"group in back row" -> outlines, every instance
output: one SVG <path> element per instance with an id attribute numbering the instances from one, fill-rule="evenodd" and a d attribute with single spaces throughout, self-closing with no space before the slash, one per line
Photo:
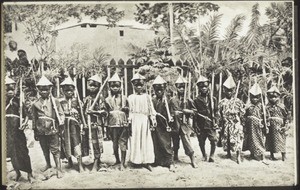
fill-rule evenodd
<path id="1" fill-rule="evenodd" d="M 121 91 L 122 82 L 117 74 L 108 80 L 110 93 L 108 97 L 104 98 L 100 95 L 105 83 L 101 85 L 101 80 L 99 76 L 95 75 L 89 78 L 87 84 L 88 96 L 81 103 L 75 84 L 69 76 L 61 83 L 64 93 L 64 98 L 60 99 L 54 98 L 51 94 L 52 83 L 43 75 L 36 85 L 40 96 L 32 106 L 32 124 L 35 140 L 39 141 L 47 164 L 41 171 L 45 171 L 51 168 L 50 155 L 51 151 L 56 165 L 57 177 L 62 178 L 61 158 L 67 158 L 69 167 L 73 167 L 72 156 L 77 158 L 80 173 L 85 170 L 83 166 L 87 164 L 93 164 L 92 171 L 105 170 L 100 162 L 100 158 L 103 151 L 103 126 L 108 126 L 110 135 L 112 138 L 114 155 L 116 160 L 115 165 L 120 165 L 120 170 L 127 168 L 126 155 L 129 143 L 130 152 L 129 159 L 133 166 L 142 166 L 151 171 L 153 166 L 163 166 L 168 167 L 170 171 L 175 171 L 174 161 L 178 160 L 178 152 L 181 139 L 185 153 L 190 158 L 192 167 L 197 168 L 193 149 L 191 145 L 190 136 L 192 132 L 196 134 L 204 161 L 215 162 L 214 152 L 217 146 L 222 147 L 227 153 L 227 157 L 231 159 L 231 152 L 236 152 L 236 162 L 241 163 L 241 151 L 251 150 L 251 158 L 262 160 L 265 164 L 264 154 L 265 150 L 270 151 L 272 160 L 276 160 L 274 153 L 281 152 L 283 162 L 286 158 L 286 132 L 288 128 L 288 116 L 286 108 L 279 102 L 280 92 L 277 87 L 273 86 L 267 91 L 268 102 L 265 112 L 262 102 L 262 90 L 256 82 L 250 89 L 250 102 L 247 106 L 233 94 L 237 86 L 230 74 L 223 84 L 225 98 L 218 102 L 209 92 L 209 81 L 205 76 L 200 76 L 197 82 L 199 92 L 197 97 L 193 100 L 186 98 L 185 91 L 188 83 L 181 75 L 175 83 L 177 90 L 176 96 L 169 98 L 165 94 L 167 83 L 160 75 L 153 81 L 154 97 L 145 93 L 145 77 L 137 73 L 131 79 L 134 89 L 134 93 L 125 98 Z M 33 177 L 30 159 L 26 145 L 26 140 L 23 130 L 28 120 L 28 115 L 24 114 L 27 110 L 22 110 L 24 118 L 20 119 L 20 102 L 15 93 L 16 82 L 6 76 L 6 99 L 7 157 L 11 157 L 12 164 L 16 173 L 16 181 L 21 177 L 20 171 L 28 172 L 28 179 L 31 183 Z M 205 148 L 205 142 L 207 138 L 210 142 L 210 153 L 208 157 Z M 121 160 L 119 155 L 120 148 Z"/>

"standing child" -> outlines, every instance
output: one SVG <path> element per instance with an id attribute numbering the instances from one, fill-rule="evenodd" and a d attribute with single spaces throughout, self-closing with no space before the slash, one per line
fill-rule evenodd
<path id="1" fill-rule="evenodd" d="M 264 140 L 264 134 L 263 127 L 264 129 L 263 120 L 263 109 L 261 101 L 261 96 L 262 92 L 261 89 L 257 83 L 256 83 L 251 87 L 250 92 L 250 102 L 251 102 L 250 106 L 246 109 L 245 118 L 246 118 L 244 131 L 245 135 L 245 137 L 243 149 L 244 151 L 249 150 L 251 154 L 251 158 L 258 158 L 264 163 L 265 163 L 264 158 L 265 147 Z"/>
<path id="2" fill-rule="evenodd" d="M 68 166 L 70 169 L 73 165 L 72 159 L 72 155 L 76 158 L 77 158 L 79 168 L 78 171 L 81 172 L 83 171 L 82 161 L 81 146 L 81 130 L 80 126 L 82 123 L 82 117 L 80 117 L 84 114 L 82 112 L 80 116 L 81 109 L 80 111 L 80 103 L 77 98 L 74 97 L 74 93 L 75 87 L 74 83 L 70 77 L 67 77 L 61 84 L 64 94 L 64 98 L 61 99 L 61 104 L 65 114 L 65 123 L 62 137 L 63 145 L 63 151 L 64 155 L 68 160 Z"/>
<path id="3" fill-rule="evenodd" d="M 129 117 L 128 121 L 131 126 L 131 137 L 130 141 L 131 147 L 130 161 L 134 164 L 141 164 L 145 167 L 150 171 L 152 171 L 150 164 L 154 163 L 155 156 L 154 153 L 153 141 L 151 135 L 151 130 L 156 127 L 156 121 L 155 117 L 156 113 L 152 104 L 151 97 L 147 94 L 143 92 L 145 83 L 145 78 L 138 73 L 136 73 L 131 80 L 134 87 L 135 94 L 130 95 L 128 98 L 129 106 Z"/>
<path id="4" fill-rule="evenodd" d="M 127 146 L 129 135 L 127 119 L 128 111 L 129 111 L 127 98 L 122 95 L 121 86 L 121 80 L 116 72 L 112 78 L 108 80 L 111 95 L 105 99 L 105 106 L 108 113 L 108 126 L 110 130 L 113 144 L 113 149 L 114 155 L 116 159 L 115 165 L 121 164 L 120 167 L 121 172 L 126 166 L 125 162 Z M 121 162 L 119 155 L 119 146 L 121 151 Z"/>
<path id="5" fill-rule="evenodd" d="M 274 153 L 281 152 L 282 156 L 282 161 L 285 161 L 286 157 L 286 132 L 289 128 L 287 124 L 288 124 L 287 111 L 284 105 L 281 103 L 279 101 L 280 92 L 277 87 L 273 86 L 267 92 L 269 102 L 266 109 L 267 109 L 267 113 L 268 121 L 269 132 L 266 137 L 266 151 L 270 151 L 271 160 L 278 160 L 274 157 Z"/>
<path id="6" fill-rule="evenodd" d="M 168 122 L 172 121 L 174 119 L 169 117 L 171 117 L 171 116 L 167 106 L 168 106 L 168 101 L 166 96 L 164 95 L 166 87 L 166 82 L 162 77 L 158 75 L 154 81 L 153 86 L 156 95 L 157 96 L 152 99 L 154 107 L 157 113 L 156 120 L 157 118 L 157 125 L 156 130 L 152 131 L 152 136 L 154 145 L 155 161 L 155 165 L 158 165 L 168 167 L 171 172 L 175 172 L 175 167 L 173 161 L 172 139 L 171 138 L 170 128 Z"/>
<path id="7" fill-rule="evenodd" d="M 202 76 L 200 76 L 197 82 L 197 85 L 199 89 L 199 94 L 194 101 L 196 109 L 195 117 L 194 118 L 194 128 L 197 134 L 199 145 L 203 156 L 205 161 L 214 162 L 214 155 L 216 147 L 217 140 L 218 140 L 216 131 L 218 127 L 217 124 L 217 114 L 218 114 L 216 98 L 213 97 L 213 104 L 210 102 L 212 102 L 210 97 L 209 96 L 208 89 L 209 81 L 206 77 Z M 207 159 L 207 155 L 205 149 L 205 142 L 207 138 L 209 139 L 211 146 L 210 155 L 209 159 Z"/>
<path id="8" fill-rule="evenodd" d="M 51 92 L 52 83 L 43 75 L 36 85 L 39 91 L 40 97 L 32 106 L 33 120 L 32 119 L 35 140 L 39 141 L 46 161 L 46 166 L 41 171 L 45 171 L 51 167 L 50 156 L 50 151 L 54 158 L 55 163 L 57 172 L 57 178 L 61 178 L 62 176 L 60 155 L 61 141 L 59 134 L 63 128 L 65 116 L 62 108 L 60 102 L 56 98 L 52 97 Z"/>
<path id="9" fill-rule="evenodd" d="M 187 82 L 182 76 L 179 76 L 179 77 L 175 83 L 175 85 L 177 89 L 177 96 L 171 98 L 170 103 L 170 110 L 171 114 L 174 119 L 175 130 L 174 131 L 172 135 L 174 155 L 174 160 L 178 160 L 178 152 L 181 138 L 185 152 L 185 154 L 189 156 L 191 161 L 192 166 L 193 168 L 197 168 L 198 167 L 195 161 L 194 151 L 191 145 L 190 137 L 191 131 L 191 127 L 189 123 L 189 117 L 195 113 L 193 111 L 195 108 L 193 101 L 184 95 L 186 90 Z"/>
<path id="10" fill-rule="evenodd" d="M 5 114 L 6 118 L 6 130 L 7 158 L 11 158 L 12 165 L 16 173 L 15 181 L 18 181 L 21 176 L 21 171 L 27 172 L 27 177 L 29 182 L 31 183 L 33 178 L 32 173 L 31 163 L 25 137 L 24 131 L 23 131 L 26 125 L 26 122 L 28 119 L 25 113 L 25 109 L 22 110 L 24 118 L 20 118 L 20 103 L 19 99 L 15 95 L 16 82 L 8 77 L 5 78 L 6 92 L 6 110 Z M 20 126 L 20 120 L 22 120 L 22 126 Z"/>
<path id="11" fill-rule="evenodd" d="M 89 149 L 93 148 L 94 156 L 94 161 L 93 165 L 92 172 L 94 172 L 98 171 L 98 167 L 100 166 L 100 161 L 101 153 L 103 153 L 103 132 L 102 128 L 103 126 L 103 122 L 102 117 L 106 117 L 106 113 L 104 109 L 104 101 L 102 97 L 98 98 L 100 99 L 95 99 L 100 89 L 101 81 L 100 77 L 98 75 L 94 75 L 88 79 L 87 88 L 89 92 L 89 96 L 86 97 L 84 101 L 84 109 L 83 107 L 86 117 L 86 118 L 90 117 L 90 122 L 91 126 L 89 126 L 91 129 L 92 143 L 93 147 L 89 147 L 89 131 L 86 127 L 84 133 L 82 145 L 83 145 L 83 155 L 85 156 L 89 154 Z M 91 106 L 92 106 L 95 101 L 95 105 L 93 109 L 91 111 Z M 87 121 L 89 120 L 88 118 Z"/>
<path id="12" fill-rule="evenodd" d="M 241 159 L 240 155 L 242 150 L 244 136 L 242 123 L 244 118 L 245 110 L 245 105 L 241 100 L 234 96 L 234 92 L 236 85 L 234 81 L 232 76 L 230 75 L 224 83 L 223 83 L 225 98 L 220 101 L 219 106 L 219 110 L 220 116 L 219 125 L 221 128 L 221 135 L 220 133 L 221 145 L 223 146 L 223 150 L 227 152 L 227 157 L 231 159 L 231 151 L 236 152 L 237 163 L 241 163 Z"/>

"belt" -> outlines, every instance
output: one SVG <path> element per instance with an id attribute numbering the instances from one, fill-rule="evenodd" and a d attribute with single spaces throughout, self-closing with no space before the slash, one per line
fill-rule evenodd
<path id="1" fill-rule="evenodd" d="M 277 117 L 269 117 L 269 119 L 271 119 L 283 121 L 283 118 Z"/>
<path id="2" fill-rule="evenodd" d="M 13 117 L 20 118 L 20 116 L 13 114 L 6 114 L 6 117 Z"/>

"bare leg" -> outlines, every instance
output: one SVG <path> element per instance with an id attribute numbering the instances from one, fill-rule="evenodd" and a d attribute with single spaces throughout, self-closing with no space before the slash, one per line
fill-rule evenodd
<path id="1" fill-rule="evenodd" d="M 215 141 L 211 141 L 211 148 L 209 162 L 214 162 L 214 155 L 216 147 L 216 145 Z"/>
<path id="2" fill-rule="evenodd" d="M 84 170 L 82 163 L 82 158 L 80 155 L 77 160 L 78 160 L 79 169 L 79 173 L 83 172 Z"/>
<path id="3" fill-rule="evenodd" d="M 194 168 L 198 168 L 198 166 L 195 162 L 195 157 L 193 152 L 189 157 L 190 157 L 192 167 Z"/>
<path id="4" fill-rule="evenodd" d="M 92 172 L 97 172 L 99 163 L 99 161 L 100 163 L 99 158 L 95 158 L 97 159 L 94 159 L 94 162 L 93 167 L 91 171 Z"/>
<path id="5" fill-rule="evenodd" d="M 286 159 L 286 153 L 284 152 L 282 152 L 282 161 L 285 161 Z"/>
<path id="6" fill-rule="evenodd" d="M 19 181 L 19 180 L 21 176 L 21 172 L 19 170 L 15 170 L 16 174 L 16 176 L 15 181 Z"/>
<path id="7" fill-rule="evenodd" d="M 241 162 L 241 158 L 240 151 L 238 149 L 236 153 L 237 155 L 237 163 L 240 164 Z"/>
<path id="8" fill-rule="evenodd" d="M 32 182 L 33 177 L 32 172 L 30 172 L 27 174 L 27 178 L 29 182 L 29 183 L 33 183 Z"/>
<path id="9" fill-rule="evenodd" d="M 127 166 L 125 162 L 126 162 L 126 151 L 121 151 L 121 163 L 120 170 L 123 171 Z"/>
<path id="10" fill-rule="evenodd" d="M 57 178 L 62 178 L 61 162 L 59 155 L 54 155 L 53 158 L 54 156 L 55 165 L 56 163 L 56 168 Z"/>
<path id="11" fill-rule="evenodd" d="M 275 157 L 273 152 L 270 152 L 270 156 L 271 160 L 277 160 Z"/>
<path id="12" fill-rule="evenodd" d="M 70 156 L 68 159 L 68 166 L 66 167 L 71 168 L 73 167 L 73 165 L 72 158 Z"/>

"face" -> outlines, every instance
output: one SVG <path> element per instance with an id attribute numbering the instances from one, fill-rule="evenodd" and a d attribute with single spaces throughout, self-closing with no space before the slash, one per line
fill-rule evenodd
<path id="1" fill-rule="evenodd" d="M 202 82 L 198 83 L 199 94 L 207 94 L 208 92 L 208 84 L 209 86 L 208 82 Z"/>
<path id="2" fill-rule="evenodd" d="M 162 98 L 164 94 L 165 86 L 163 85 L 153 85 L 153 88 L 157 97 L 158 98 Z"/>
<path id="3" fill-rule="evenodd" d="M 17 49 L 17 43 L 12 41 L 8 43 L 10 44 L 9 45 L 10 51 L 16 51 Z"/>
<path id="4" fill-rule="evenodd" d="M 121 82 L 110 82 L 109 84 L 111 92 L 113 95 L 118 94 L 121 90 Z"/>
<path id="5" fill-rule="evenodd" d="M 6 96 L 8 99 L 12 98 L 15 94 L 15 84 L 9 84 L 7 85 L 6 86 Z"/>
<path id="6" fill-rule="evenodd" d="M 48 98 L 50 94 L 51 88 L 51 86 L 38 86 L 38 89 L 39 93 L 43 99 Z"/>
<path id="7" fill-rule="evenodd" d="M 73 85 L 65 85 L 63 88 L 64 93 L 67 99 L 68 98 L 72 98 L 74 94 L 74 89 L 75 89 Z"/>
<path id="8" fill-rule="evenodd" d="M 144 82 L 143 80 L 135 80 L 131 83 L 133 83 L 135 92 L 138 94 L 141 94 L 143 92 Z"/>
<path id="9" fill-rule="evenodd" d="M 175 84 L 175 85 L 177 88 L 178 95 L 183 96 L 185 91 L 185 84 L 183 83 L 178 83 L 180 84 Z"/>
<path id="10" fill-rule="evenodd" d="M 255 105 L 258 104 L 261 98 L 261 95 L 260 94 L 255 96 L 251 94 L 250 95 L 250 99 L 251 103 Z"/>
<path id="11" fill-rule="evenodd" d="M 99 91 L 100 85 L 101 84 L 97 82 L 92 80 L 89 80 L 87 83 L 87 89 L 91 94 L 95 94 Z"/>
<path id="12" fill-rule="evenodd" d="M 234 91 L 234 88 L 229 89 L 225 87 L 222 89 L 224 89 L 224 93 L 226 98 L 230 99 L 233 95 Z"/>
<path id="13" fill-rule="evenodd" d="M 271 92 L 273 93 L 268 93 L 268 99 L 271 104 L 276 104 L 279 100 L 279 94 L 275 93 L 277 92 Z"/>

